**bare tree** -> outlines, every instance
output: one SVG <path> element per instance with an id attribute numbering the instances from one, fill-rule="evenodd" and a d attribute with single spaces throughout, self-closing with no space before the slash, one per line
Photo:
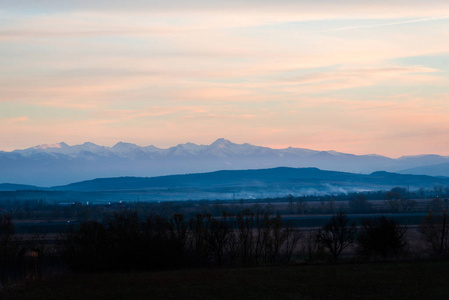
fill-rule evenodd
<path id="1" fill-rule="evenodd" d="M 254 248 L 253 249 L 254 232 L 253 227 L 254 229 L 254 213 L 249 210 L 250 209 L 246 209 L 236 215 L 237 228 L 238 232 L 238 239 L 240 244 L 241 256 L 242 264 L 245 265 L 249 264 L 253 258 L 253 254 Z"/>
<path id="2" fill-rule="evenodd" d="M 0 257 L 3 256 L 7 256 L 11 254 L 11 248 L 13 244 L 13 240 L 14 234 L 15 233 L 14 226 L 11 219 L 11 214 L 0 214 Z"/>
<path id="3" fill-rule="evenodd" d="M 190 249 L 193 253 L 197 264 L 207 264 L 210 257 L 211 252 L 211 248 L 207 241 L 207 238 L 210 234 L 210 221 L 211 219 L 209 214 L 197 214 L 196 216 L 189 219 L 189 228 L 190 238 L 189 236 L 190 244 Z"/>
<path id="4" fill-rule="evenodd" d="M 271 250 L 270 261 L 275 262 L 281 248 L 287 238 L 287 233 L 282 227 L 282 219 L 280 215 L 275 216 L 277 217 L 271 219 L 270 222 L 269 226 L 270 234 L 270 240 L 269 238 L 270 243 L 267 245 L 271 245 Z"/>
<path id="5" fill-rule="evenodd" d="M 441 185 L 434 185 L 433 188 L 435 197 L 440 197 L 442 195 L 443 191 L 443 186 Z"/>
<path id="6" fill-rule="evenodd" d="M 296 203 L 296 209 L 297 213 L 304 214 L 308 213 L 310 209 L 309 208 L 308 203 L 302 198 L 300 198 Z"/>
<path id="7" fill-rule="evenodd" d="M 223 219 L 219 220 L 212 218 L 209 214 L 207 217 L 210 225 L 210 229 L 206 233 L 206 240 L 208 244 L 211 249 L 211 251 L 216 263 L 220 266 L 222 265 L 223 259 L 225 252 L 225 246 L 228 241 L 231 230 L 232 230 L 226 220 L 226 213 L 223 214 Z"/>
<path id="8" fill-rule="evenodd" d="M 420 233 L 422 234 L 427 245 L 427 249 L 429 253 L 434 256 L 445 256 L 449 254 L 449 222 L 447 214 L 447 210 L 442 212 L 436 213 L 430 212 L 424 219 L 419 226 Z"/>
<path id="9" fill-rule="evenodd" d="M 341 212 L 334 216 L 333 216 L 331 220 L 322 227 L 318 234 L 318 239 L 331 254 L 334 262 L 337 261 L 339 256 L 343 250 L 353 243 L 355 236 L 357 230 L 355 224 L 349 224 L 349 220 L 347 216 L 342 212 Z"/>
<path id="10" fill-rule="evenodd" d="M 320 242 L 319 237 L 319 233 L 315 231 L 310 231 L 312 232 L 309 232 L 304 235 L 303 242 L 301 246 L 303 255 L 306 260 L 310 262 L 315 261 L 322 259 L 325 253 L 324 247 L 322 243 Z"/>
<path id="11" fill-rule="evenodd" d="M 425 198 L 426 190 L 425 188 L 421 187 L 418 189 L 418 194 L 421 198 Z"/>
<path id="12" fill-rule="evenodd" d="M 334 213 L 336 209 L 336 207 L 335 200 L 332 198 L 327 199 L 329 200 L 322 199 L 320 200 L 320 204 L 321 212 L 324 213 Z"/>
<path id="13" fill-rule="evenodd" d="M 297 229 L 293 228 L 294 227 L 289 224 L 287 224 L 284 229 L 285 235 L 286 235 L 286 239 L 284 244 L 285 252 L 285 259 L 287 262 L 291 261 L 294 252 L 302 236 L 301 232 Z"/>
<path id="14" fill-rule="evenodd" d="M 226 242 L 224 245 L 224 252 L 226 255 L 229 261 L 230 265 L 235 265 L 238 257 L 239 250 L 238 235 L 238 231 L 236 230 L 237 226 L 236 216 L 233 214 L 224 212 L 223 215 L 223 219 L 229 226 L 230 230 L 227 236 Z"/>

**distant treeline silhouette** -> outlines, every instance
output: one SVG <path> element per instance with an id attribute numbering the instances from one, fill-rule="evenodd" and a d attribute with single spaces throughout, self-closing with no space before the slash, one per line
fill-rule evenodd
<path id="1" fill-rule="evenodd" d="M 106 271 L 121 270 L 145 270 L 187 267 L 232 266 L 259 264 L 270 264 L 282 261 L 286 263 L 290 260 L 300 238 L 299 231 L 283 224 L 282 219 L 279 215 L 271 218 L 267 212 L 253 212 L 249 210 L 244 210 L 236 214 L 230 214 L 224 213 L 222 217 L 216 219 L 209 214 L 199 214 L 187 220 L 182 214 L 176 214 L 171 217 L 156 215 L 140 221 L 136 211 L 126 210 L 119 213 L 114 213 L 102 222 L 90 221 L 82 223 L 79 229 L 71 233 L 63 234 L 61 242 L 61 255 L 74 270 L 102 270 Z"/>
<path id="2" fill-rule="evenodd" d="M 112 214 L 102 222 L 90 221 L 82 223 L 78 230 L 62 235 L 61 244 L 59 249 L 62 257 L 74 270 L 87 271 L 115 271 L 138 270 L 173 269 L 188 267 L 227 267 L 276 264 L 306 261 L 336 262 L 346 250 L 347 257 L 364 260 L 381 260 L 392 259 L 397 260 L 410 254 L 407 226 L 385 216 L 363 219 L 357 228 L 342 211 L 335 215 L 319 229 L 302 232 L 283 222 L 281 215 L 271 216 L 265 211 L 254 212 L 247 209 L 234 214 L 223 213 L 223 217 L 213 217 L 209 214 L 199 214 L 187 220 L 181 213 L 168 217 L 157 215 L 140 220 L 136 211 L 128 210 Z M 419 229 L 427 257 L 446 258 L 449 254 L 449 221 L 446 221 L 446 213 L 430 213 L 420 225 Z"/>
<path id="3" fill-rule="evenodd" d="M 195 216 L 197 212 L 219 217 L 225 212 L 237 214 L 244 208 L 248 208 L 254 211 L 265 211 L 272 215 L 296 214 L 301 215 L 312 214 L 334 214 L 342 210 L 349 214 L 392 213 L 399 213 L 437 211 L 449 210 L 449 187 L 437 185 L 432 189 L 423 189 L 412 191 L 402 187 L 395 187 L 388 191 L 363 192 L 347 194 L 296 196 L 290 194 L 273 198 L 251 199 L 218 200 L 153 201 L 109 201 L 98 199 L 99 194 L 77 193 L 69 197 L 69 193 L 58 195 L 58 200 L 36 191 L 0 192 L 0 209 L 11 213 L 13 219 L 65 220 L 72 219 L 79 221 L 87 221 L 93 219 L 102 219 L 105 212 L 117 211 L 123 209 L 136 209 L 140 215 L 157 214 L 167 216 L 175 214 L 182 214 L 188 219 Z M 54 228 L 46 231 L 52 233 L 64 230 Z M 18 231 L 23 231 L 20 225 Z"/>

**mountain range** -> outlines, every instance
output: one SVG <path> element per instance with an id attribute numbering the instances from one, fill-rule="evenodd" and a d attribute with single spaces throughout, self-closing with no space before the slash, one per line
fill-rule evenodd
<path id="1" fill-rule="evenodd" d="M 314 167 L 326 170 L 367 174 L 378 171 L 385 171 L 406 174 L 441 176 L 449 176 L 449 157 L 436 155 L 405 156 L 395 159 L 378 155 L 357 155 L 332 151 L 321 151 L 299 148 L 276 149 L 248 144 L 237 144 L 225 139 L 219 139 L 209 145 L 199 145 L 192 143 L 181 144 L 165 149 L 149 146 L 144 147 L 128 143 L 120 142 L 112 147 L 102 146 L 87 142 L 80 145 L 69 146 L 65 142 L 49 145 L 45 144 L 22 150 L 15 150 L 10 152 L 0 151 L 0 182 L 44 186 L 64 185 L 69 183 L 102 177 L 112 177 L 135 176 L 148 177 L 177 174 L 200 173 L 221 170 L 231 170 L 262 169 L 280 167 L 290 167 L 297 168 Z"/>

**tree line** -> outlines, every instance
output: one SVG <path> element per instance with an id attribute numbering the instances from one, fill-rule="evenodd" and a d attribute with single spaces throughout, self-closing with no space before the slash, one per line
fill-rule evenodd
<path id="1" fill-rule="evenodd" d="M 264 211 L 253 211 L 246 209 L 235 214 L 225 213 L 220 217 L 214 217 L 209 214 L 201 214 L 188 218 L 181 214 L 175 214 L 171 216 L 151 215 L 145 218 L 140 218 L 136 210 L 125 210 L 110 214 L 101 221 L 93 220 L 83 222 L 77 229 L 60 235 L 58 242 L 53 249 L 37 241 L 31 242 L 21 241 L 14 236 L 14 227 L 9 214 L 0 214 L 0 285 L 19 279 L 25 279 L 39 274 L 44 256 L 55 256 L 75 271 L 117 271 L 173 269 L 203 267 L 231 267 L 309 262 L 338 262 L 344 253 L 350 259 L 374 260 L 399 259 L 408 253 L 409 247 L 407 236 L 409 228 L 392 219 L 383 216 L 361 220 L 357 227 L 342 211 L 335 215 L 325 224 L 316 230 L 300 230 L 285 223 L 280 215 L 273 216 Z M 418 226 L 428 257 L 449 258 L 449 221 L 445 212 L 431 212 Z"/>
<path id="2" fill-rule="evenodd" d="M 79 229 L 73 232 L 62 235 L 60 251 L 61 255 L 74 269 L 87 270 L 144 270 L 189 267 L 228 266 L 242 266 L 258 264 L 269 264 L 290 261 L 300 238 L 299 231 L 283 224 L 281 216 L 271 216 L 267 213 L 261 211 L 255 212 L 244 210 L 236 214 L 223 213 L 222 217 L 216 219 L 209 214 L 198 214 L 194 217 L 187 219 L 181 214 L 176 214 L 170 217 L 166 217 L 159 215 L 150 216 L 143 220 L 139 220 L 137 212 L 127 210 L 119 213 L 114 213 L 102 222 L 90 221 L 82 223 Z"/>
<path id="3" fill-rule="evenodd" d="M 194 217 L 187 219 L 181 214 L 176 214 L 170 217 L 155 215 L 140 221 L 136 212 L 129 210 L 112 214 L 102 222 L 92 221 L 83 223 L 78 230 L 62 235 L 60 253 L 73 269 L 86 270 L 130 270 L 172 269 L 187 267 L 227 267 L 305 262 L 337 262 L 346 250 L 346 255 L 352 259 L 373 260 L 400 259 L 410 253 L 408 233 L 409 227 L 385 216 L 363 219 L 357 226 L 342 212 L 335 215 L 325 224 L 316 230 L 300 230 L 285 223 L 280 215 L 273 216 L 263 211 L 254 212 L 247 209 L 235 214 L 223 213 L 222 217 L 213 217 L 209 214 L 198 214 Z M 420 237 L 424 245 L 427 257 L 449 258 L 449 223 L 446 212 L 431 213 L 419 225 Z"/>
<path id="4" fill-rule="evenodd" d="M 14 219 L 39 219 L 43 220 L 68 219 L 75 219 L 83 221 L 102 218 L 103 212 L 117 211 L 123 208 L 130 208 L 138 210 L 140 214 L 159 214 L 168 216 L 177 213 L 181 213 L 187 218 L 194 216 L 198 212 L 215 216 L 221 216 L 224 211 L 236 214 L 244 208 L 249 208 L 254 211 L 264 210 L 272 214 L 334 214 L 341 210 L 351 213 L 399 213 L 430 210 L 435 211 L 449 210 L 449 186 L 436 185 L 431 189 L 420 189 L 412 191 L 403 187 L 395 187 L 388 191 L 378 191 L 330 195 L 287 196 L 274 198 L 227 200 L 198 200 L 151 202 L 117 202 L 109 204 L 105 201 L 88 205 L 89 198 L 81 198 L 68 204 L 63 201 L 36 199 L 0 199 L 1 209 L 11 212 Z M 424 200 L 418 203 L 414 199 Z"/>

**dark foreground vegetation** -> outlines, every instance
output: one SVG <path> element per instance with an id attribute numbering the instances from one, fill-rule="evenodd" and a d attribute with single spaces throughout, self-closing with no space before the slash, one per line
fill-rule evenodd
<path id="1" fill-rule="evenodd" d="M 30 240 L 22 241 L 15 238 L 13 225 L 10 215 L 0 215 L 0 283 L 7 288 L 22 282 L 44 278 L 45 269 L 51 270 L 54 274 L 68 270 L 79 272 L 119 272 L 173 270 L 184 269 L 245 267 L 252 266 L 283 265 L 303 263 L 335 263 L 343 259 L 344 262 L 379 261 L 432 258 L 445 259 L 449 257 L 449 224 L 446 211 L 441 214 L 430 214 L 420 223 L 418 240 L 425 246 L 420 248 L 423 252 L 417 251 L 410 245 L 414 240 L 406 237 L 410 228 L 384 216 L 363 220 L 358 228 L 342 211 L 335 215 L 320 228 L 303 232 L 283 223 L 281 215 L 271 216 L 264 211 L 253 212 L 247 209 L 235 214 L 224 214 L 219 218 L 215 218 L 208 214 L 198 214 L 194 217 L 187 219 L 181 214 L 165 217 L 158 215 L 140 219 L 136 211 L 124 210 L 105 217 L 102 222 L 94 220 L 83 222 L 77 229 L 60 235 L 52 246 Z"/>
<path id="2" fill-rule="evenodd" d="M 120 299 L 252 299 L 260 300 L 265 299 L 391 299 L 399 300 L 424 299 L 446 299 L 449 292 L 449 261 L 419 261 L 418 262 L 315 265 L 276 266 L 252 268 L 222 269 L 202 269 L 154 272 L 124 273 L 87 273 L 69 275 L 29 284 L 17 289 L 6 291 L 0 294 L 0 298 L 5 300 L 20 299 L 40 299 L 44 300 L 59 299 L 109 300 Z"/>
<path id="3" fill-rule="evenodd" d="M 265 286 L 254 293 L 254 297 L 272 296 L 326 298 L 327 287 L 319 291 L 313 291 L 318 283 L 311 282 L 306 272 L 326 286 L 336 289 L 332 295 L 352 296 L 343 288 L 351 288 L 355 294 L 360 290 L 358 285 L 373 290 L 374 296 L 382 283 L 375 280 L 368 283 L 371 271 L 374 279 L 390 278 L 393 282 L 413 264 L 422 269 L 419 278 L 435 263 L 422 260 L 436 259 L 447 270 L 449 254 L 449 221 L 447 217 L 447 202 L 438 197 L 418 204 L 429 209 L 428 213 L 412 213 L 419 201 L 410 198 L 406 189 L 396 188 L 383 193 L 382 207 L 374 207 L 370 194 L 354 194 L 347 200 L 335 201 L 331 196 L 312 202 L 289 196 L 278 201 L 276 205 L 253 203 L 216 203 L 212 205 L 198 202 L 183 205 L 181 211 L 167 204 L 146 204 L 142 203 L 99 206 L 75 204 L 54 207 L 46 210 L 44 204 L 40 207 L 28 207 L 26 212 L 59 215 L 69 213 L 83 218 L 58 220 L 67 225 L 57 234 L 53 233 L 50 239 L 44 234 L 16 233 L 14 218 L 21 219 L 20 210 L 0 212 L 0 289 L 6 295 L 20 296 L 17 286 L 36 281 L 29 289 L 39 293 L 54 284 L 76 284 L 79 288 L 91 280 L 98 282 L 88 289 L 98 289 L 98 298 L 113 294 L 103 290 L 106 281 L 124 280 L 130 287 L 117 283 L 129 296 L 114 299 L 143 298 L 153 295 L 163 299 L 162 293 L 175 297 L 177 292 L 192 293 L 191 286 L 200 285 L 203 277 L 209 277 L 203 281 L 216 289 L 218 294 L 206 298 L 220 298 L 222 294 L 221 286 L 236 284 L 228 293 L 246 292 L 244 276 L 250 276 L 248 286 L 261 284 L 251 280 L 267 281 L 271 273 L 278 282 L 263 283 L 273 287 L 272 292 L 264 292 Z M 300 226 L 293 222 L 296 214 L 307 215 L 313 212 L 322 223 L 318 226 Z M 294 283 L 282 275 L 280 270 L 294 277 L 308 277 L 303 283 Z M 347 276 L 334 280 L 315 272 L 331 272 L 335 276 Z M 417 223 L 403 223 L 410 214 L 420 218 Z M 404 286 L 423 287 L 409 280 L 398 282 Z M 240 282 L 227 279 L 242 276 Z M 199 287 L 198 293 L 206 292 L 206 287 Z M 353 278 L 360 282 L 350 283 L 347 278 Z M 149 288 L 161 281 L 160 288 Z M 359 277 L 349 272 L 364 272 Z M 170 285 L 179 285 L 180 289 L 172 289 Z M 344 208 L 346 212 L 337 212 L 337 208 Z M 51 279 L 60 274 L 62 279 Z M 260 271 L 263 275 L 250 275 Z M 336 281 L 343 290 L 337 289 Z M 67 298 L 65 293 L 58 298 Z M 115 296 L 122 294 L 117 290 Z M 349 284 L 357 284 L 355 288 Z"/>

